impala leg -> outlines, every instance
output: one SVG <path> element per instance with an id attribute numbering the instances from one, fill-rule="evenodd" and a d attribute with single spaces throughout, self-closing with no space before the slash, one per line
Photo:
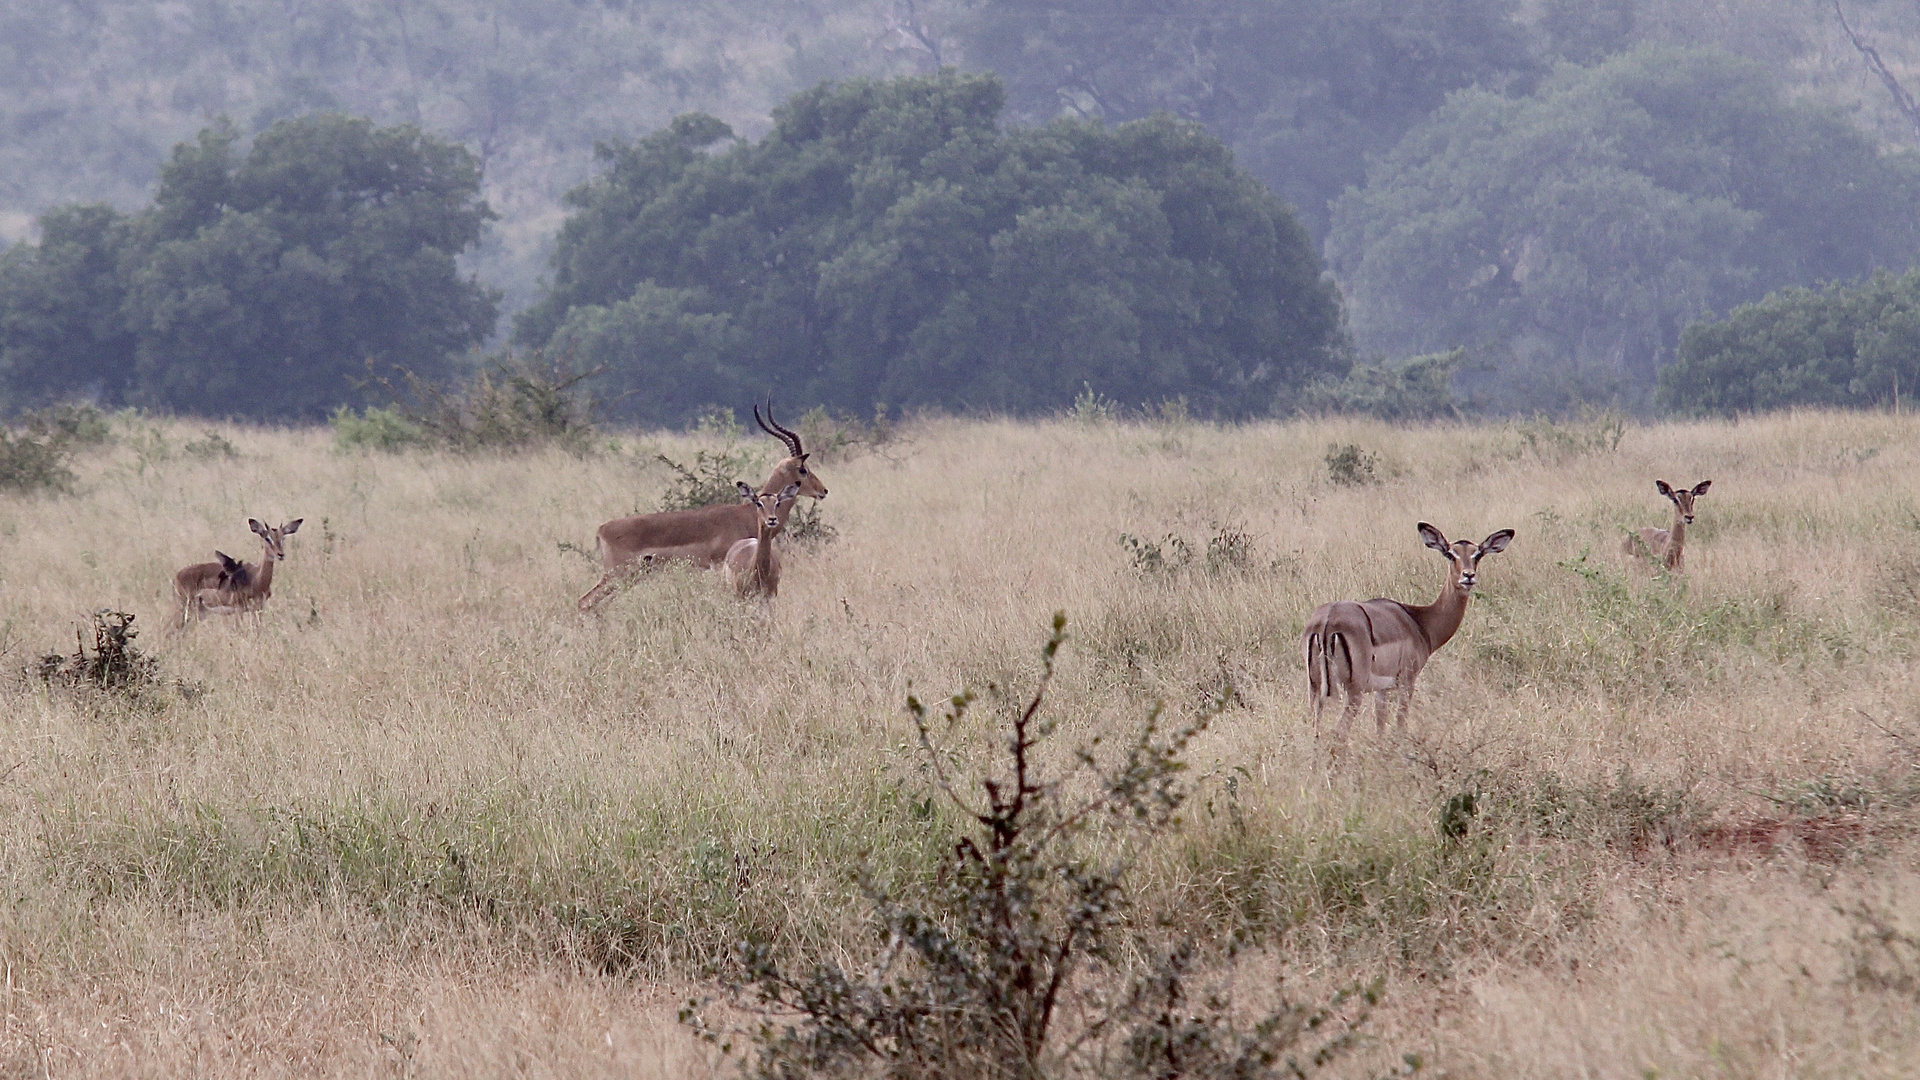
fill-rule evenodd
<path id="1" fill-rule="evenodd" d="M 1345 703 L 1341 720 L 1335 732 L 1334 741 L 1336 747 L 1345 744 L 1353 724 L 1359 713 L 1363 693 L 1350 686 L 1346 688 Z"/>

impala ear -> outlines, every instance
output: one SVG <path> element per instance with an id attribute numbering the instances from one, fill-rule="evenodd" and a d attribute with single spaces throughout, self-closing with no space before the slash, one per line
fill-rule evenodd
<path id="1" fill-rule="evenodd" d="M 744 501 L 748 503 L 754 503 L 756 494 L 752 487 L 743 481 L 736 481 L 736 489 Z"/>
<path id="2" fill-rule="evenodd" d="M 1670 499 L 1674 498 L 1674 490 L 1663 480 L 1656 480 L 1656 488 L 1663 496 Z"/>
<path id="3" fill-rule="evenodd" d="M 250 530 L 256 534 L 265 537 L 266 535 L 266 529 L 264 525 L 257 520 L 249 518 L 248 522 Z"/>
<path id="4" fill-rule="evenodd" d="M 1696 498 L 1705 494 L 1711 485 L 1712 481 L 1706 479 L 1695 486 L 1692 493 Z"/>
<path id="5" fill-rule="evenodd" d="M 1508 544 L 1516 536 L 1513 529 L 1504 529 L 1490 535 L 1479 545 L 1483 554 L 1498 553 L 1504 551 Z"/>
<path id="6" fill-rule="evenodd" d="M 283 526 L 281 531 L 283 536 L 287 535 L 291 535 L 297 532 L 304 519 L 295 519 Z"/>
<path id="7" fill-rule="evenodd" d="M 778 501 L 783 502 L 788 502 L 792 501 L 796 498 L 799 491 L 799 485 L 797 482 L 788 484 L 781 492 Z"/>
<path id="8" fill-rule="evenodd" d="M 1451 561 L 1454 557 L 1451 546 L 1439 530 L 1427 522 L 1419 522 L 1417 526 L 1418 531 L 1425 545 L 1441 553 Z"/>

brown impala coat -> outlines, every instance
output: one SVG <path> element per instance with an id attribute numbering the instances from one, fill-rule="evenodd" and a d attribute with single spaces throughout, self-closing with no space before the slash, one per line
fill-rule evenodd
<path id="1" fill-rule="evenodd" d="M 1375 693 L 1377 725 L 1384 733 L 1388 692 L 1399 690 L 1398 723 L 1404 728 L 1416 679 L 1429 658 L 1452 638 L 1463 620 L 1470 593 L 1476 583 L 1478 562 L 1486 555 L 1503 551 L 1514 536 L 1513 530 L 1499 530 L 1478 544 L 1468 541 L 1449 542 L 1434 526 L 1420 521 L 1418 531 L 1426 545 L 1441 553 L 1450 563 L 1448 581 L 1432 605 L 1411 605 L 1389 599 L 1335 602 L 1319 606 L 1309 618 L 1302 640 L 1316 726 L 1326 700 L 1343 691 L 1347 702 L 1335 738 L 1344 741 L 1365 693 Z"/>
<path id="2" fill-rule="evenodd" d="M 243 563 L 217 551 L 218 561 L 187 566 L 176 573 L 174 583 L 177 608 L 176 626 L 184 626 L 194 617 L 209 614 L 228 614 L 260 610 L 270 598 L 275 564 L 285 558 L 284 537 L 296 532 L 304 519 L 295 519 L 277 528 L 270 528 L 253 519 L 248 520 L 249 527 L 264 543 L 263 559 L 258 563 Z"/>
<path id="3" fill-rule="evenodd" d="M 735 542 L 759 535 L 759 511 L 751 501 L 733 504 L 638 515 L 608 521 L 597 529 L 597 547 L 603 566 L 603 577 L 579 601 L 580 610 L 591 610 L 614 591 L 623 575 L 636 568 L 681 559 L 705 570 L 721 566 Z M 807 463 L 798 435 L 776 424 L 761 420 L 757 406 L 754 414 L 763 429 L 786 442 L 792 454 L 778 463 L 760 490 L 760 494 L 778 494 L 790 485 L 797 485 L 797 494 L 824 500 L 829 490 Z M 790 499 L 778 505 L 779 524 L 783 529 L 794 504 Z"/>

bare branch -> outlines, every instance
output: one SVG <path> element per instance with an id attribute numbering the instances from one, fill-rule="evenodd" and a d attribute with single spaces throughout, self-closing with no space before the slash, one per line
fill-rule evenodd
<path id="1" fill-rule="evenodd" d="M 1916 141 L 1920 141 L 1920 105 L 1891 71 L 1876 48 L 1862 39 L 1849 23 L 1839 0 L 1833 0 L 1833 8 L 1840 25 L 1852 44 L 1890 93 L 1895 106 L 1909 122 L 1913 129 Z"/>

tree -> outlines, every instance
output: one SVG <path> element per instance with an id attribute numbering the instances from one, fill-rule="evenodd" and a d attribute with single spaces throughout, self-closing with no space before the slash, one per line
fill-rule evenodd
<path id="1" fill-rule="evenodd" d="M 1650 390 L 1657 367 L 1671 360 L 1686 321 L 1785 284 L 1858 276 L 1882 266 L 1904 267 L 1915 253 L 1920 154 L 1886 154 L 1834 111 L 1788 100 L 1764 68 L 1717 52 L 1647 46 L 1589 68 L 1565 65 L 1535 94 L 1516 99 L 1479 91 L 1462 91 L 1372 168 L 1367 186 L 1341 198 L 1327 250 L 1345 287 L 1362 347 L 1402 355 L 1464 345 L 1525 368 L 1610 371 L 1634 394 Z"/>
<path id="2" fill-rule="evenodd" d="M 88 396 L 112 403 L 127 401 L 132 393 L 134 339 L 119 310 L 125 289 L 122 261 L 132 240 L 129 220 L 110 207 L 91 205 L 58 208 L 41 217 L 41 243 L 16 245 L 0 257 L 0 388 L 11 405 L 38 406 L 57 399 Z"/>
<path id="3" fill-rule="evenodd" d="M 1064 113 L 1119 123 L 1165 112 L 1202 123 L 1234 149 L 1248 168 L 1294 206 L 1314 237 L 1325 236 L 1332 202 L 1347 187 L 1363 182 L 1367 156 L 1384 152 L 1458 88 L 1529 80 L 1538 68 L 1511 0 L 1208 0 L 987 0 L 961 8 L 952 29 L 970 67 L 998 71 L 1007 82 L 1014 116 L 1040 123 Z"/>
<path id="4" fill-rule="evenodd" d="M 1688 326 L 1682 335 L 1678 360 L 1659 374 L 1661 403 L 1682 411 L 1728 413 L 1807 405 L 1859 407 L 1884 406 L 1920 388 L 1920 270 L 1899 276 L 1883 271 L 1855 284 L 1832 284 L 1820 290 L 1790 287 L 1733 310 L 1725 320 L 1704 319 Z"/>
<path id="5" fill-rule="evenodd" d="M 685 419 L 694 402 L 738 400 L 767 393 L 864 411 L 876 402 L 1029 410 L 1063 407 L 1087 383 L 1120 400 L 1151 401 L 1183 394 L 1198 407 L 1232 415 L 1263 410 L 1316 375 L 1345 371 L 1338 305 L 1303 229 L 1282 204 L 1234 164 L 1226 148 L 1197 125 L 1161 115 L 1108 129 L 1096 122 L 1058 121 L 1044 128 L 1000 128 L 1004 97 L 997 78 L 944 72 L 932 76 L 820 85 L 789 100 L 762 141 L 725 145 L 732 132 L 712 117 L 687 116 L 637 144 L 602 146 L 606 171 L 568 197 L 575 210 L 558 237 L 550 292 L 520 318 L 515 333 L 522 344 L 579 349 L 593 362 L 630 348 L 624 408 L 644 420 Z M 664 367 L 676 349 L 686 361 Z"/>
<path id="6" fill-rule="evenodd" d="M 238 132 L 223 124 L 174 149 L 152 206 L 129 220 L 102 208 L 69 208 L 46 216 L 42 244 L 10 252 L 0 273 L 0 353 L 12 398 L 91 392 L 111 404 L 134 403 L 196 413 L 282 419 L 319 419 L 335 406 L 359 400 L 351 382 L 369 363 L 404 366 L 428 377 L 445 371 L 449 355 L 481 342 L 496 322 L 496 297 L 472 278 L 462 279 L 453 262 L 494 215 L 479 198 L 480 168 L 471 153 L 406 125 L 379 129 L 364 119 L 321 114 L 275 123 L 241 157 Z"/>

